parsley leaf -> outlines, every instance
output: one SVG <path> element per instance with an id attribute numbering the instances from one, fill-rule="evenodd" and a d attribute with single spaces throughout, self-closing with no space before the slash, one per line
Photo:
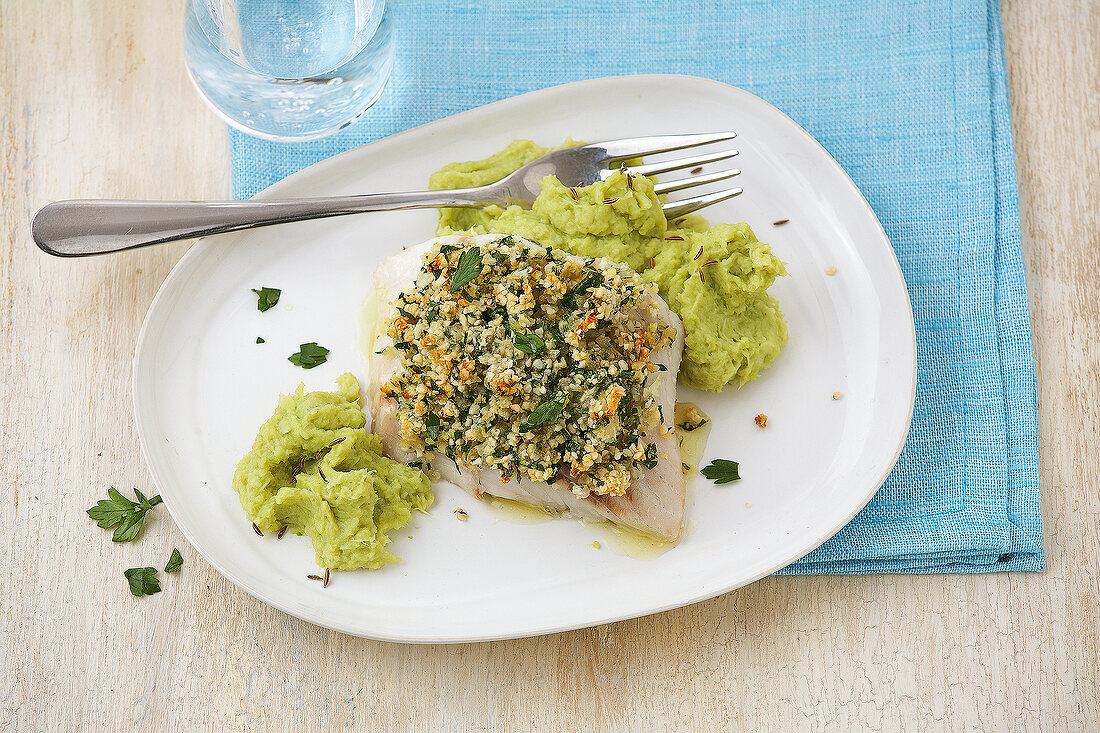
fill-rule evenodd
<path id="1" fill-rule="evenodd" d="M 124 574 L 128 582 L 131 593 L 135 596 L 139 597 L 154 594 L 161 591 L 156 568 L 149 567 L 127 569 Z"/>
<path id="2" fill-rule="evenodd" d="M 257 336 L 255 344 L 260 344 L 265 343 L 265 339 L 261 338 L 263 337 L 258 337 Z"/>
<path id="3" fill-rule="evenodd" d="M 658 454 L 655 444 L 649 443 L 644 450 L 644 458 L 641 460 L 635 460 L 635 465 L 641 465 L 648 469 L 654 469 L 658 462 Z"/>
<path id="4" fill-rule="evenodd" d="M 564 338 L 560 330 L 556 324 L 552 322 L 546 322 L 544 325 L 550 333 L 554 340 L 558 342 L 564 342 Z"/>
<path id="5" fill-rule="evenodd" d="M 525 432 L 530 432 L 535 427 L 556 420 L 561 413 L 564 407 L 564 399 L 558 397 L 554 397 L 539 404 L 521 425 L 520 429 Z"/>
<path id="6" fill-rule="evenodd" d="M 330 352 L 327 348 L 320 346 L 315 342 L 300 344 L 300 350 L 296 353 L 287 358 L 291 363 L 306 369 L 311 369 L 327 361 L 327 357 Z"/>
<path id="7" fill-rule="evenodd" d="M 426 420 L 425 435 L 425 440 L 433 442 L 437 441 L 440 430 L 440 417 L 434 413 L 429 413 Z"/>
<path id="8" fill-rule="evenodd" d="M 676 428 L 685 432 L 692 432 L 708 424 L 710 420 L 703 418 L 700 422 L 693 424 L 687 422 L 676 425 Z"/>
<path id="9" fill-rule="evenodd" d="M 604 281 L 602 274 L 598 272 L 592 272 L 583 279 L 562 297 L 562 305 L 567 308 L 572 309 L 576 307 L 578 296 L 582 296 L 588 289 L 601 285 Z"/>
<path id="10" fill-rule="evenodd" d="M 252 289 L 252 292 L 256 293 L 258 297 L 257 307 L 259 311 L 264 312 L 276 305 L 278 303 L 281 293 L 280 289 L 264 287 L 257 289 Z"/>
<path id="11" fill-rule="evenodd" d="M 740 479 L 738 471 L 739 465 L 737 462 L 725 459 L 714 459 L 711 464 L 701 469 L 701 474 L 705 477 L 713 480 L 719 485 L 729 483 Z"/>
<path id="12" fill-rule="evenodd" d="M 475 279 L 483 271 L 483 264 L 481 252 L 479 247 L 475 246 L 466 250 L 461 254 L 451 279 L 451 291 L 454 292 L 463 288 Z"/>
<path id="13" fill-rule="evenodd" d="M 108 490 L 109 498 L 101 500 L 86 512 L 101 528 L 109 529 L 117 526 L 111 540 L 117 542 L 129 542 L 135 539 L 141 531 L 147 511 L 162 501 L 159 495 L 147 499 L 139 490 L 135 489 L 138 503 L 128 499 L 113 487 Z"/>
<path id="14" fill-rule="evenodd" d="M 181 554 L 178 549 L 174 548 L 164 570 L 167 573 L 173 573 L 178 571 L 181 567 L 183 563 L 183 559 Z"/>
<path id="15" fill-rule="evenodd" d="M 541 352 L 545 349 L 545 343 L 543 339 L 537 335 L 533 334 L 527 334 L 520 332 L 514 332 L 514 345 L 516 349 L 530 355 L 535 355 Z"/>

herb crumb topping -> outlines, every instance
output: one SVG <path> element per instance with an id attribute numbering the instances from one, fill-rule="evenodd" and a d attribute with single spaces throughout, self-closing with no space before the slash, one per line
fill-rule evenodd
<path id="1" fill-rule="evenodd" d="M 499 470 L 504 481 L 524 479 L 550 483 L 566 478 L 577 495 L 624 495 L 633 477 L 657 464 L 657 450 L 645 436 L 664 427 L 657 400 L 657 372 L 663 371 L 652 355 L 674 343 L 675 328 L 659 318 L 655 290 L 631 270 L 606 260 L 578 257 L 506 236 L 494 242 L 462 246 L 440 243 L 428 251 L 415 285 L 397 299 L 386 328 L 402 367 L 382 388 L 383 396 L 397 400 L 401 445 L 421 455 L 434 451 L 476 470 Z"/>

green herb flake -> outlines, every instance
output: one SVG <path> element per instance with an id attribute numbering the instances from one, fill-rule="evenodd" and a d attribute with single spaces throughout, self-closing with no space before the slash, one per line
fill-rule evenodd
<path id="1" fill-rule="evenodd" d="M 644 458 L 641 460 L 636 460 L 634 464 L 639 465 L 651 470 L 656 467 L 658 460 L 658 454 L 655 444 L 649 443 L 644 450 Z"/>
<path id="2" fill-rule="evenodd" d="M 602 274 L 598 272 L 592 272 L 583 279 L 562 297 L 562 305 L 567 308 L 572 309 L 576 307 L 578 297 L 583 295 L 587 290 L 601 285 L 604 281 Z"/>
<path id="3" fill-rule="evenodd" d="M 139 490 L 135 489 L 137 503 L 129 499 L 112 487 L 108 491 L 108 499 L 102 499 L 94 506 L 87 510 L 88 516 L 104 529 L 116 528 L 112 538 L 113 542 L 131 542 L 139 535 L 148 511 L 162 501 L 159 495 L 147 499 Z"/>
<path id="4" fill-rule="evenodd" d="M 543 339 L 537 335 L 518 332 L 514 332 L 514 345 L 516 349 L 530 355 L 536 355 L 540 353 L 545 349 L 546 345 Z"/>
<path id="5" fill-rule="evenodd" d="M 701 474 L 705 477 L 712 480 L 719 485 L 729 483 L 741 479 L 738 472 L 739 466 L 737 462 L 725 459 L 714 459 L 711 464 L 701 469 Z"/>
<path id="6" fill-rule="evenodd" d="M 127 569 L 124 573 L 129 585 L 129 589 L 133 595 L 138 597 L 155 594 L 161 590 L 156 568 L 149 567 Z"/>
<path id="7" fill-rule="evenodd" d="M 287 358 L 294 365 L 299 366 L 305 369 L 311 369 L 325 362 L 330 352 L 328 349 L 319 345 L 315 342 L 300 344 L 299 351 Z"/>
<path id="8" fill-rule="evenodd" d="M 481 273 L 484 267 L 480 247 L 475 246 L 464 251 L 460 256 L 451 280 L 451 291 L 454 292 L 465 287 Z"/>
<path id="9" fill-rule="evenodd" d="M 564 399 L 556 397 L 554 397 L 539 404 L 521 425 L 520 428 L 523 432 L 529 432 L 535 427 L 556 420 L 561 413 L 564 407 Z"/>
<path id="10" fill-rule="evenodd" d="M 183 563 L 183 559 L 181 554 L 178 549 L 174 548 L 164 569 L 165 573 L 173 573 L 179 571 Z"/>
<path id="11" fill-rule="evenodd" d="M 546 322 L 545 326 L 552 336 L 556 342 L 564 342 L 564 338 L 560 330 L 556 324 L 552 322 Z"/>
<path id="12" fill-rule="evenodd" d="M 708 424 L 709 420 L 704 418 L 698 423 L 693 425 L 687 422 L 676 425 L 676 428 L 685 432 L 692 432 Z"/>
<path id="13" fill-rule="evenodd" d="M 252 292 L 256 293 L 258 297 L 257 307 L 259 311 L 264 312 L 276 305 L 279 301 L 281 294 L 281 290 L 273 288 L 263 287 L 258 289 L 252 289 Z"/>
<path id="14" fill-rule="evenodd" d="M 261 337 L 257 337 L 255 343 L 257 344 L 261 344 L 265 343 L 265 339 Z"/>
<path id="15" fill-rule="evenodd" d="M 425 434 L 424 438 L 428 441 L 435 442 L 438 438 L 440 430 L 440 417 L 434 413 L 429 413 L 426 420 Z"/>

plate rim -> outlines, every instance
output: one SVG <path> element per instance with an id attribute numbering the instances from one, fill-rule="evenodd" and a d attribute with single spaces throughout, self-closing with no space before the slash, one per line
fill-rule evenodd
<path id="1" fill-rule="evenodd" d="M 884 244 L 908 314 L 903 324 L 908 330 L 907 348 L 909 398 L 904 430 L 891 458 L 873 482 L 869 482 L 872 487 L 843 520 L 808 543 L 801 543 L 791 557 L 730 585 L 640 611 L 623 613 L 581 623 L 568 623 L 500 634 L 416 636 L 368 632 L 293 609 L 274 594 L 268 593 L 236 577 L 195 542 L 191 533 L 178 519 L 170 498 L 163 501 L 170 515 L 191 546 L 223 577 L 254 598 L 291 616 L 330 630 L 362 638 L 401 643 L 430 644 L 470 643 L 532 637 L 587 628 L 655 614 L 709 600 L 755 582 L 797 561 L 822 545 L 846 526 L 872 499 L 895 466 L 909 436 L 915 404 L 917 372 L 915 326 L 910 295 L 897 255 L 881 222 L 862 192 L 844 169 L 818 140 L 789 116 L 766 100 L 744 89 L 708 78 L 682 74 L 638 74 L 593 78 L 540 88 L 472 108 L 409 128 L 322 159 L 277 181 L 253 196 L 254 201 L 277 197 L 281 190 L 308 176 L 316 166 L 330 164 L 375 144 L 399 139 L 444 121 L 459 119 L 490 109 L 508 106 L 524 99 L 557 91 L 614 83 L 644 83 L 680 80 L 746 96 L 784 118 L 818 148 L 869 213 Z M 196 240 L 172 267 L 150 302 L 138 334 L 131 363 L 131 401 L 141 453 L 155 485 L 160 492 L 159 476 L 152 460 L 139 392 L 139 367 L 152 323 L 151 317 L 187 264 L 211 246 L 208 236 Z"/>

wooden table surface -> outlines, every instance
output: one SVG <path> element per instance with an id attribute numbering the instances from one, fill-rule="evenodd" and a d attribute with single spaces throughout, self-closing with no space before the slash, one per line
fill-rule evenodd
<path id="1" fill-rule="evenodd" d="M 191 549 L 165 511 L 158 512 L 138 544 L 112 545 L 83 513 L 109 486 L 154 488 L 139 451 L 130 409 L 130 360 L 141 321 L 160 283 L 188 245 L 183 244 L 95 259 L 68 261 L 43 256 L 29 240 L 28 216 L 49 200 L 73 197 L 216 198 L 229 192 L 226 130 L 190 88 L 181 64 L 181 1 L 4 0 L 0 2 L 0 126 L 3 176 L 0 203 L 0 446 L 0 564 L 0 730 L 332 730 L 355 726 L 386 730 L 821 730 L 1100 730 L 1100 485 L 1100 377 L 1100 2 L 1007 2 L 1004 8 L 1024 237 L 1039 374 L 1041 481 L 1048 567 L 1044 573 L 846 577 L 773 577 L 695 606 L 630 621 L 535 639 L 453 646 L 406 646 L 359 639 L 317 628 L 264 606 L 220 577 Z M 173 545 L 182 549 L 187 564 L 157 597 L 133 599 L 122 585 L 121 569 L 166 557 Z"/>

